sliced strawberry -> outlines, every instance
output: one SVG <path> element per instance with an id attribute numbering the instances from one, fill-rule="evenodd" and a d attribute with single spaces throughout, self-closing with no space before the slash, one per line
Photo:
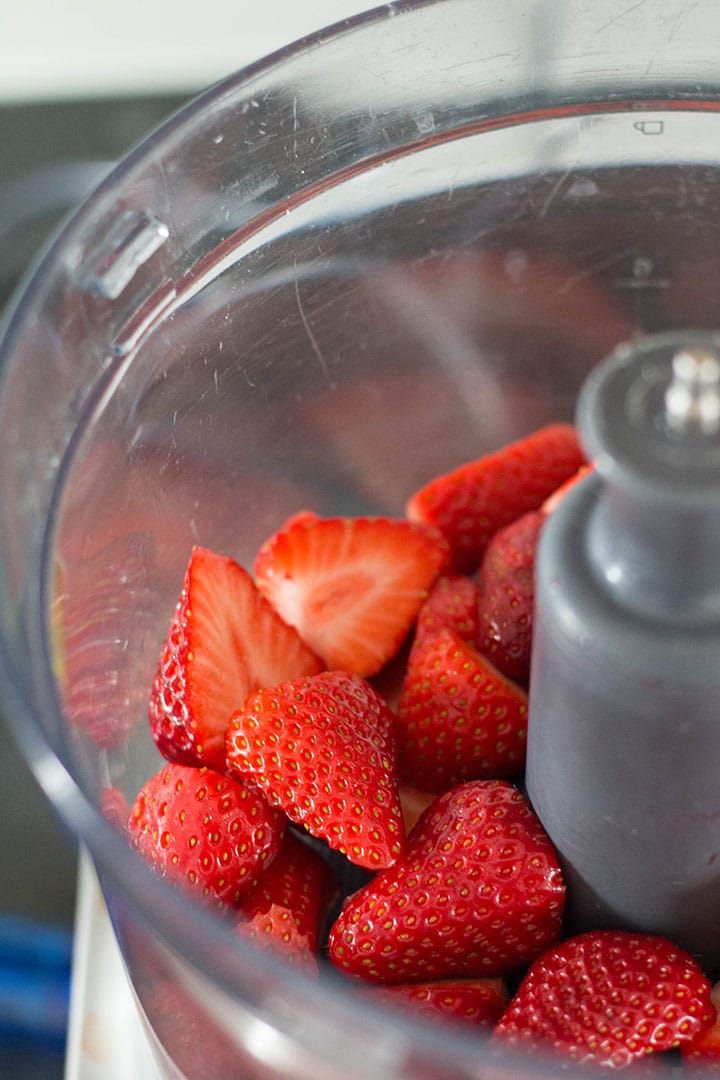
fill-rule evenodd
<path id="1" fill-rule="evenodd" d="M 480 1026 L 491 1027 L 497 1023 L 508 1005 L 509 997 L 504 980 L 500 978 L 482 978 L 478 979 L 464 979 L 398 984 L 378 987 L 373 990 L 375 997 L 385 1001 L 391 1006 L 407 1006 L 414 1012 L 430 1018 L 464 1022 Z"/>
<path id="2" fill-rule="evenodd" d="M 689 1045 L 702 1031 L 712 1025 L 715 1015 L 710 996 L 712 987 L 693 958 L 663 938 L 647 934 L 600 930 L 575 936 L 551 948 L 532 965 L 495 1032 L 495 1038 L 537 1050 L 538 1041 L 584 1064 L 594 1063 L 614 1067 L 623 1067 L 651 1053 Z"/>
<path id="3" fill-rule="evenodd" d="M 225 765 L 225 736 L 230 717 L 250 693 L 261 687 L 322 670 L 322 663 L 299 638 L 295 630 L 285 624 L 260 593 L 246 571 L 231 559 L 196 546 L 192 553 L 179 599 L 161 655 L 152 691 L 149 709 L 151 732 L 161 752 L 169 760 L 223 770 Z"/>
<path id="4" fill-rule="evenodd" d="M 560 937 L 564 886 L 554 850 L 536 816 L 519 791 L 506 781 L 475 781 L 458 787 L 443 795 L 425 812 L 408 838 L 405 855 L 348 899 L 329 933 L 329 957 L 346 974 L 376 982 L 409 982 L 445 978 L 498 976 L 519 970 Z"/>
<path id="5" fill-rule="evenodd" d="M 263 792 L 270 803 L 281 808 L 289 818 L 361 866 L 375 870 L 392 864 L 404 847 L 404 831 L 398 795 L 394 717 L 380 695 L 361 677 L 345 672 L 326 672 L 256 692 L 231 719 L 227 744 L 227 764 L 230 771 L 249 780 Z"/>
<path id="6" fill-rule="evenodd" d="M 170 763 L 163 766 L 141 789 L 132 805 L 128 822 L 128 833 L 132 843 L 160 874 L 204 898 L 233 906 L 279 850 L 286 823 L 282 814 L 267 805 L 264 799 L 237 780 L 208 769 Z"/>
<path id="7" fill-rule="evenodd" d="M 241 917 L 237 924 L 237 932 L 259 944 L 272 946 L 282 951 L 287 959 L 294 960 L 305 966 L 317 966 L 316 956 L 320 929 L 336 891 L 334 879 L 329 865 L 309 846 L 287 831 L 279 851 L 273 862 L 241 899 L 238 906 Z"/>
<path id="8" fill-rule="evenodd" d="M 529 684 L 534 602 L 534 579 L 535 557 L 542 527 L 547 517 L 542 511 L 531 511 L 497 532 L 490 540 L 478 572 L 478 617 L 477 648 L 507 677 L 525 686 Z"/>
<path id="9" fill-rule="evenodd" d="M 415 647 L 444 628 L 452 630 L 464 641 L 473 645 L 477 644 L 479 628 L 478 614 L 479 588 L 475 579 L 466 575 L 452 574 L 439 577 L 429 592 L 419 611 L 413 641 Z"/>
<path id="10" fill-rule="evenodd" d="M 410 520 L 437 527 L 446 538 L 452 550 L 455 571 L 471 574 L 477 569 L 490 537 L 498 530 L 528 511 L 538 509 L 556 488 L 576 472 L 584 461 L 574 426 L 566 424 L 553 424 L 539 430 L 529 436 L 434 479 L 412 496 L 407 505 L 407 514 Z"/>
<path id="11" fill-rule="evenodd" d="M 429 792 L 443 792 L 463 781 L 514 776 L 523 769 L 526 749 L 528 700 L 524 690 L 504 677 L 483 657 L 450 630 L 444 629 L 412 651 L 397 712 L 397 724 L 400 778 L 405 782 Z"/>
<path id="12" fill-rule="evenodd" d="M 258 586 L 286 622 L 295 627 L 303 640 L 324 660 L 328 668 L 347 670 L 367 677 L 376 673 L 400 647 L 430 587 L 448 559 L 448 548 L 438 531 L 405 521 L 386 518 L 319 518 L 299 514 L 262 546 L 256 559 L 255 570 Z"/>
<path id="13" fill-rule="evenodd" d="M 700 1068 L 704 1072 L 720 1073 L 720 982 L 716 982 L 712 988 L 711 999 L 715 1013 L 714 1021 L 710 1026 L 703 1029 L 687 1043 L 682 1046 L 683 1063 L 686 1068 Z"/>

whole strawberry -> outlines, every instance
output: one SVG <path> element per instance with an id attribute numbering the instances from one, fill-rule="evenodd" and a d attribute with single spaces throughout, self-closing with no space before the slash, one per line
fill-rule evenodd
<path id="1" fill-rule="evenodd" d="M 499 673 L 489 662 L 450 630 L 445 629 L 413 648 L 397 710 L 399 770 L 402 781 L 428 792 L 441 792 L 467 780 L 509 777 L 521 772 L 525 761 L 528 702 L 526 692 Z"/>
<path id="2" fill-rule="evenodd" d="M 555 853 L 537 818 L 519 791 L 506 781 L 477 781 L 464 784 L 439 797 L 425 812 L 409 836 L 405 856 L 348 899 L 331 929 L 328 946 L 330 959 L 343 973 L 375 982 L 399 983 L 445 978 L 497 976 L 520 970 L 560 937 L 565 890 Z"/>
<path id="3" fill-rule="evenodd" d="M 432 480 L 412 496 L 407 505 L 407 514 L 410 520 L 434 526 L 444 535 L 450 546 L 455 571 L 466 574 L 476 572 L 489 540 L 495 532 L 528 511 L 538 509 L 554 490 L 577 471 L 584 462 L 575 429 L 569 424 L 554 424 L 540 429 L 528 436 Z"/>
<path id="4" fill-rule="evenodd" d="M 710 1028 L 715 1018 L 710 984 L 694 960 L 666 939 L 648 934 L 604 930 L 585 933 L 566 940 L 548 950 L 531 967 L 495 1031 L 494 1038 L 537 1050 L 540 1043 L 586 1065 L 592 1063 L 619 1068 L 626 1066 L 653 1053 L 690 1045 L 704 1029 Z"/>
<path id="5" fill-rule="evenodd" d="M 238 905 L 240 916 L 237 925 L 238 933 L 260 944 L 273 946 L 283 952 L 286 958 L 300 963 L 304 966 L 317 966 L 316 958 L 320 928 L 336 890 L 331 869 L 318 853 L 288 830 L 285 834 L 279 852 L 270 865 L 243 896 Z"/>
<path id="6" fill-rule="evenodd" d="M 295 680 L 253 693 L 231 719 L 227 742 L 227 766 L 231 773 L 248 779 L 275 806 L 280 807 L 289 818 L 361 866 L 374 870 L 391 865 L 404 849 L 404 828 L 398 793 L 394 718 L 387 705 L 370 684 L 356 674 L 334 671 Z"/>
<path id="7" fill-rule="evenodd" d="M 430 590 L 419 611 L 413 639 L 413 646 L 419 646 L 428 638 L 434 636 L 442 629 L 451 629 L 464 641 L 473 645 L 477 644 L 479 628 L 479 588 L 476 580 L 466 575 L 456 574 L 440 576 Z"/>
<path id="8" fill-rule="evenodd" d="M 236 780 L 208 769 L 169 763 L 161 768 L 140 790 L 131 808 L 127 828 L 130 841 L 159 873 L 202 898 L 224 905 L 234 905 L 278 852 L 286 825 L 285 816 L 267 805 L 263 798 Z"/>
<path id="9" fill-rule="evenodd" d="M 234 560 L 197 546 L 192 553 L 172 622 L 162 649 L 149 704 L 150 728 L 158 748 L 167 759 L 190 765 L 207 766 L 223 772 L 225 765 L 225 737 L 230 717 L 250 693 L 264 686 L 323 669 L 321 663 L 292 628 L 285 624 L 257 589 L 247 572 Z"/>
<path id="10" fill-rule="evenodd" d="M 531 511 L 497 532 L 489 542 L 478 573 L 478 625 L 476 641 L 479 651 L 489 658 L 495 667 L 510 679 L 525 686 L 529 684 L 534 600 L 534 572 L 536 551 L 546 515 L 543 511 Z"/>

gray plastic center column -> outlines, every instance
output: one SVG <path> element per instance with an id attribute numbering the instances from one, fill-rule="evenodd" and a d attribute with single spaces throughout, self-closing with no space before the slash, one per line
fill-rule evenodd
<path id="1" fill-rule="evenodd" d="M 595 470 L 571 489 L 544 526 L 537 561 L 536 606 L 528 736 L 527 786 L 530 799 L 558 849 L 568 885 L 567 923 L 569 931 L 621 926 L 666 935 L 696 956 L 712 978 L 720 972 L 720 335 L 689 333 L 656 336 L 622 348 L 591 374 L 578 404 L 578 428 Z"/>

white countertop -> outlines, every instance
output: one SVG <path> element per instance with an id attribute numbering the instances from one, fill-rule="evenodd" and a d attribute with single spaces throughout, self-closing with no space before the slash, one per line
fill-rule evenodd
<path id="1" fill-rule="evenodd" d="M 369 0 L 195 0 L 28 0 L 0 4 L 0 104 L 133 94 L 195 92 L 251 62 L 315 30 L 378 5 Z"/>

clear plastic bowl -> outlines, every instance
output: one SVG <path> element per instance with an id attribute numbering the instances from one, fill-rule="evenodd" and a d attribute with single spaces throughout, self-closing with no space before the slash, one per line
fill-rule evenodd
<path id="1" fill-rule="evenodd" d="M 371 1006 L 336 978 L 311 979 L 228 935 L 222 922 L 156 878 L 125 843 L 117 809 L 160 764 L 148 732 L 145 701 L 192 543 L 215 547 L 249 565 L 259 542 L 295 510 L 402 514 L 407 496 L 428 478 L 555 418 L 572 419 L 576 393 L 587 371 L 619 341 L 641 332 L 680 327 L 716 327 L 719 278 L 720 15 L 713 4 L 439 0 L 386 5 L 291 47 L 210 90 L 154 134 L 101 185 L 50 247 L 15 307 L 2 343 L 0 381 L 0 683 L 3 705 L 43 786 L 95 861 L 138 998 L 149 1019 L 162 1075 L 196 1077 L 383 1078 L 553 1076 L 557 1069 L 538 1058 L 503 1056 L 477 1036 L 412 1023 Z"/>

